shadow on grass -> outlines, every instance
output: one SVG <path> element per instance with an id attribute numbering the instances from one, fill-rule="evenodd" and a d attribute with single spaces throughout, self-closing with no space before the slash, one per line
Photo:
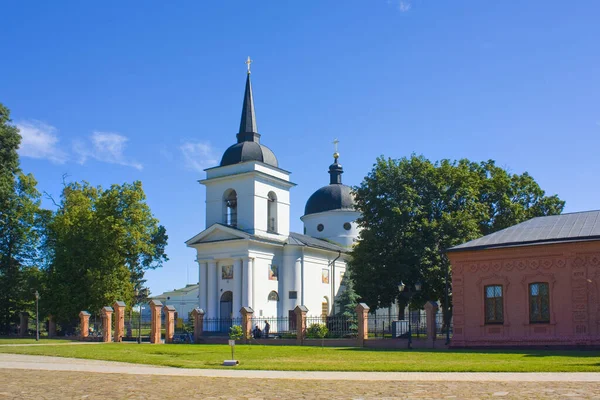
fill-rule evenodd
<path id="1" fill-rule="evenodd" d="M 492 355 L 504 354 L 517 355 L 522 355 L 525 357 L 571 357 L 575 356 L 580 357 L 596 357 L 600 358 L 600 351 L 596 350 L 579 349 L 567 350 L 541 349 L 528 350 L 524 349 L 454 349 L 450 350 L 446 349 L 397 349 L 348 347 L 349 348 L 331 348 L 340 351 L 367 352 L 387 352 L 410 353 L 425 353 L 446 354 L 450 355 L 455 354 L 478 354 L 483 355 L 487 354 Z"/>

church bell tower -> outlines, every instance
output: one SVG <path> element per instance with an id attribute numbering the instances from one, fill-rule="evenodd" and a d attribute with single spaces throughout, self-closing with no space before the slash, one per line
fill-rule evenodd
<path id="1" fill-rule="evenodd" d="M 206 169 L 207 178 L 199 182 L 206 186 L 206 228 L 217 223 L 241 230 L 251 234 L 266 236 L 274 239 L 284 240 L 289 236 L 290 216 L 290 202 L 289 189 L 296 185 L 289 180 L 289 172 L 279 168 L 278 161 L 272 150 L 260 143 L 261 136 L 258 132 L 251 81 L 250 58 L 245 62 L 248 66 L 239 131 L 236 136 L 237 141 L 224 152 L 219 166 Z"/>

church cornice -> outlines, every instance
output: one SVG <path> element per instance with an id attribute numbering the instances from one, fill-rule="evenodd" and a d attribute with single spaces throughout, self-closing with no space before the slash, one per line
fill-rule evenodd
<path id="1" fill-rule="evenodd" d="M 263 172 L 254 170 L 255 171 L 248 171 L 237 173 L 199 180 L 198 183 L 204 184 L 228 180 L 233 177 L 256 176 L 263 178 L 268 181 L 274 182 L 279 184 L 285 187 L 290 188 L 298 185 L 294 183 L 280 178 L 275 177 Z"/>

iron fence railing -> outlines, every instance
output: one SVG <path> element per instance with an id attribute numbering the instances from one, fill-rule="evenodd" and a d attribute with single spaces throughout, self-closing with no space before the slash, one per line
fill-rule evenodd
<path id="1" fill-rule="evenodd" d="M 404 320 L 399 320 L 397 315 L 386 314 L 384 315 L 369 315 L 368 320 L 368 331 L 370 337 L 381 338 L 385 338 L 408 337 L 410 322 L 410 331 L 413 337 L 423 337 L 427 335 L 427 322 L 425 310 L 414 310 L 406 314 Z M 441 336 L 446 335 L 446 327 L 444 323 L 444 317 L 442 313 L 438 312 L 435 317 L 436 325 L 436 334 Z M 452 335 L 452 320 L 450 320 L 449 329 Z"/>
<path id="2" fill-rule="evenodd" d="M 325 325 L 327 328 L 327 333 L 326 338 L 347 338 L 356 337 L 358 329 L 357 321 L 357 317 L 355 316 L 331 316 L 307 317 L 306 324 L 308 330 L 310 330 L 311 325 L 316 324 Z"/>
<path id="3" fill-rule="evenodd" d="M 270 338 L 295 338 L 297 330 L 296 327 L 296 318 L 278 317 L 254 317 L 251 319 L 252 327 L 252 333 L 253 337 Z M 268 325 L 268 334 L 267 331 L 267 323 Z"/>
<path id="4" fill-rule="evenodd" d="M 228 335 L 232 326 L 237 325 L 242 325 L 242 320 L 241 316 L 236 318 L 205 318 L 203 321 L 203 329 L 206 334 L 217 335 Z"/>

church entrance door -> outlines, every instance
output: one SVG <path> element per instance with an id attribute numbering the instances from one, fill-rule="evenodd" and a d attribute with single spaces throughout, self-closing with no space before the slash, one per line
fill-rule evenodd
<path id="1" fill-rule="evenodd" d="M 220 304 L 220 322 L 219 327 L 221 332 L 229 332 L 229 328 L 232 326 L 233 298 L 232 291 L 228 291 L 223 293 L 221 297 Z"/>

